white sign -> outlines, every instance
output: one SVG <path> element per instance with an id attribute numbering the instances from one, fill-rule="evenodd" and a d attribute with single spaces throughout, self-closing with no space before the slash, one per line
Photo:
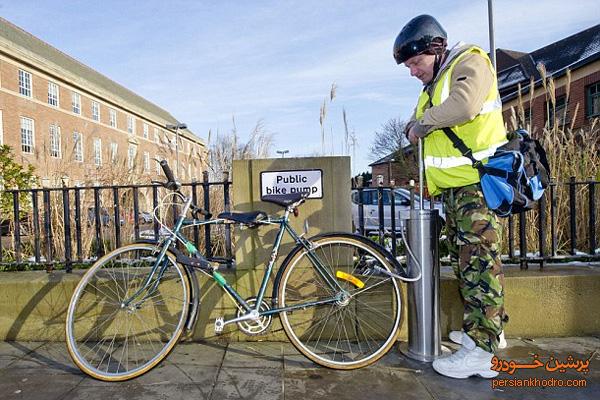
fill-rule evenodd
<path id="1" fill-rule="evenodd" d="M 260 178 L 261 182 L 261 197 L 268 195 L 281 195 L 293 193 L 302 193 L 309 192 L 308 198 L 323 198 L 322 181 L 322 170 L 297 170 L 295 171 L 275 171 L 261 172 Z"/>

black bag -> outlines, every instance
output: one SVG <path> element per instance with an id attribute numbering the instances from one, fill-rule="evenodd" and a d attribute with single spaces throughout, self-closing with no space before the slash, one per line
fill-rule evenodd
<path id="1" fill-rule="evenodd" d="M 549 184 L 549 174 L 550 170 L 545 151 L 537 140 L 533 139 L 525 129 L 519 129 L 508 134 L 509 142 L 498 148 L 485 164 L 473 157 L 472 152 L 456 134 L 449 128 L 442 128 L 457 149 L 472 162 L 474 168 L 478 169 L 480 177 L 482 190 L 488 207 L 502 217 L 532 209 L 536 201 L 540 199 Z"/>

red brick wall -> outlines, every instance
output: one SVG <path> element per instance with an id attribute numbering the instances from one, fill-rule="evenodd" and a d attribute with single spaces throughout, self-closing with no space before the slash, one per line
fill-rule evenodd
<path id="1" fill-rule="evenodd" d="M 377 186 L 377 175 L 383 175 L 383 186 L 391 186 L 390 178 L 394 180 L 394 186 L 406 186 L 411 179 L 417 181 L 418 179 L 418 165 L 410 161 L 410 157 L 406 162 L 402 163 L 397 162 L 393 162 L 390 164 L 383 164 L 372 166 L 372 186 Z M 391 177 L 390 174 L 390 169 L 391 171 Z"/>
<path id="2" fill-rule="evenodd" d="M 156 175 L 155 157 L 167 158 L 171 164 L 176 159 L 174 151 L 154 143 L 154 127 L 158 126 L 148 120 L 149 130 L 148 140 L 143 138 L 143 120 L 136 116 L 136 135 L 132 137 L 127 132 L 127 111 L 86 94 L 86 90 L 75 89 L 67 85 L 61 79 L 49 78 L 59 86 L 59 108 L 48 105 L 48 76 L 35 69 L 20 65 L 16 62 L 5 59 L 0 55 L 0 109 L 2 113 L 3 138 L 4 144 L 11 146 L 16 160 L 25 165 L 32 164 L 36 169 L 36 174 L 42 178 L 54 178 L 67 175 L 70 179 L 70 184 L 80 181 L 93 181 L 99 172 L 94 164 L 93 149 L 94 138 L 100 138 L 102 142 L 102 160 L 104 168 L 115 168 L 111 165 L 110 142 L 118 143 L 118 157 L 121 165 L 127 165 L 128 148 L 131 138 L 137 142 L 136 172 L 142 175 L 144 151 L 150 154 L 150 168 L 141 183 L 149 183 L 151 178 Z M 34 154 L 29 154 L 21 152 L 20 117 L 26 117 L 34 120 Z M 183 180 L 190 180 L 187 164 L 192 163 L 192 174 L 199 178 L 204 167 L 197 158 L 191 159 L 187 153 L 187 143 L 180 146 L 180 159 L 186 170 L 179 177 Z M 52 158 L 49 153 L 49 124 L 60 126 L 62 159 Z M 32 98 L 27 98 L 18 93 L 18 72 L 20 68 L 32 74 Z M 83 163 L 73 160 L 73 131 L 79 131 L 83 135 L 84 159 Z M 74 90 L 81 95 L 81 115 L 72 113 L 71 95 Z M 100 122 L 92 120 L 92 99 L 100 104 Z M 109 107 L 117 111 L 117 129 L 109 126 Z"/>
<path id="3" fill-rule="evenodd" d="M 569 99 L 567 112 L 572 123 L 573 129 L 578 129 L 590 123 L 590 120 L 586 116 L 587 105 L 586 100 L 586 88 L 591 84 L 600 81 L 600 70 L 592 70 L 580 77 L 572 80 L 570 87 Z M 532 131 L 537 132 L 541 130 L 547 122 L 547 116 L 546 95 L 542 86 L 535 88 L 535 96 L 532 106 Z M 514 129 L 511 123 L 511 114 L 510 107 L 517 103 L 513 100 L 505 105 L 503 113 L 505 121 L 510 129 Z M 561 86 L 557 87 L 555 92 L 557 99 L 564 95 L 566 91 L 566 87 L 563 82 L 565 81 L 564 76 L 561 80 Z M 529 106 L 528 97 L 526 93 L 523 97 L 524 106 L 526 111 Z M 595 68 L 600 69 L 600 63 L 596 63 L 599 64 Z M 577 114 L 574 113 L 577 107 Z M 573 75 L 578 74 L 573 71 Z"/>

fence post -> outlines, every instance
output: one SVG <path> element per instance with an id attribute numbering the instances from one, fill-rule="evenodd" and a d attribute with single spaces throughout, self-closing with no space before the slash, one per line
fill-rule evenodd
<path id="1" fill-rule="evenodd" d="M 48 273 L 51 269 L 51 265 L 53 258 L 52 249 L 52 245 L 53 235 L 51 229 L 51 220 L 50 197 L 50 190 L 46 188 L 47 189 L 43 189 L 44 216 L 44 229 L 46 241 L 46 257 L 47 269 Z"/>
<path id="2" fill-rule="evenodd" d="M 20 215 L 19 217 L 20 212 L 19 207 L 20 209 L 19 200 L 19 191 L 15 189 L 12 193 L 13 197 L 13 203 L 14 225 L 14 231 L 15 261 L 20 264 L 22 260 L 21 253 L 20 227 Z"/>
<path id="3" fill-rule="evenodd" d="M 155 219 L 154 217 L 153 219 L 153 226 L 155 242 L 159 240 L 159 224 L 157 220 L 161 217 L 160 213 L 160 209 L 158 207 L 158 187 L 159 186 L 155 185 L 152 187 L 153 205 L 153 217 L 155 212 L 157 214 Z"/>
<path id="4" fill-rule="evenodd" d="M 519 225 L 520 259 L 520 269 L 525 270 L 523 269 L 528 269 L 527 256 L 527 244 L 526 237 L 525 222 L 526 224 L 525 212 L 519 212 Z"/>
<path id="5" fill-rule="evenodd" d="M 113 187 L 113 205 L 114 213 L 115 235 L 115 248 L 121 247 L 120 232 L 120 207 L 119 202 L 118 187 Z"/>
<path id="6" fill-rule="evenodd" d="M 508 218 L 508 246 L 509 258 L 512 259 L 514 258 L 514 221 L 512 213 Z"/>
<path id="7" fill-rule="evenodd" d="M 96 245 L 96 254 L 99 259 L 104 253 L 104 244 L 102 239 L 101 226 L 102 222 L 100 216 L 100 188 L 94 186 L 94 217 L 95 223 Z"/>
<path id="8" fill-rule="evenodd" d="M 396 234 L 396 221 L 395 198 L 395 192 L 393 186 L 390 189 L 390 207 L 391 229 L 391 251 L 395 259 L 397 253 Z"/>
<path id="9" fill-rule="evenodd" d="M 71 238 L 70 215 L 70 207 L 69 190 L 63 186 L 62 190 L 63 200 L 63 212 L 64 228 L 65 262 L 65 268 L 67 273 L 70 273 L 72 269 L 72 259 Z"/>
<path id="10" fill-rule="evenodd" d="M 557 253 L 556 223 L 556 208 L 557 204 L 556 189 L 557 182 L 556 182 L 555 178 L 551 178 L 550 183 L 550 209 L 551 217 L 550 215 L 551 221 L 551 245 L 552 257 L 556 257 Z"/>
<path id="11" fill-rule="evenodd" d="M 539 240 L 539 252 L 541 260 L 540 263 L 540 269 L 544 269 L 545 257 L 545 251 L 546 231 L 545 227 L 546 217 L 546 206 L 545 195 L 541 195 L 543 196 L 539 199 L 538 208 L 539 212 L 538 216 Z"/>
<path id="12" fill-rule="evenodd" d="M 82 235 L 81 222 L 81 190 L 78 186 L 75 189 L 75 195 L 74 199 L 75 203 L 75 216 L 76 238 L 76 246 L 77 258 L 80 263 L 83 259 L 82 250 L 82 240 L 81 233 Z"/>
<path id="13" fill-rule="evenodd" d="M 227 262 L 227 267 L 230 268 L 232 267 L 232 259 L 231 234 L 231 225 L 226 223 L 225 228 L 225 247 Z M 230 204 L 229 181 L 229 172 L 223 172 L 223 177 L 224 209 L 225 213 L 230 211 Z"/>
<path id="14" fill-rule="evenodd" d="M 383 246 L 385 246 L 384 229 L 384 216 L 383 189 L 380 185 L 377 189 L 377 193 L 378 215 L 378 229 L 379 243 Z"/>
<path id="15" fill-rule="evenodd" d="M 197 205 L 198 204 L 197 191 L 197 181 L 194 179 L 191 185 L 192 199 L 193 204 Z M 194 224 L 193 229 L 194 243 L 197 249 L 199 247 L 200 240 L 199 235 L 199 229 L 198 225 Z"/>
<path id="16" fill-rule="evenodd" d="M 138 240 L 139 238 L 139 229 L 140 231 L 139 222 L 139 189 L 136 185 L 133 188 L 133 202 L 134 234 L 135 239 Z"/>
<path id="17" fill-rule="evenodd" d="M 569 202 L 570 224 L 570 254 L 575 256 L 576 252 L 576 204 L 575 177 L 571 175 L 569 182 Z"/>
<path id="18" fill-rule="evenodd" d="M 595 256 L 596 250 L 596 242 L 595 229 L 596 221 L 595 198 L 595 182 L 593 177 L 591 176 L 588 189 L 589 191 L 589 212 L 590 216 L 589 221 L 589 236 L 590 254 Z"/>
<path id="19" fill-rule="evenodd" d="M 204 207 L 203 207 L 206 211 L 210 213 L 210 203 L 209 182 L 209 178 L 208 171 L 203 171 L 203 185 Z M 205 250 L 206 258 L 211 259 L 212 257 L 211 232 L 211 225 L 206 223 L 205 228 Z M 205 220 L 208 220 L 208 217 L 205 216 Z"/>
<path id="20" fill-rule="evenodd" d="M 33 188 L 32 193 L 32 205 L 33 211 L 34 247 L 34 252 L 35 262 L 39 263 L 41 258 L 40 253 L 40 230 L 39 221 L 38 198 L 38 190 Z"/>
<path id="21" fill-rule="evenodd" d="M 359 184 L 361 184 L 358 188 L 358 225 L 360 226 L 354 228 L 357 228 L 360 234 L 361 235 L 365 235 L 365 231 L 364 206 L 364 189 L 362 185 L 362 178 L 361 176 L 359 180 Z"/>

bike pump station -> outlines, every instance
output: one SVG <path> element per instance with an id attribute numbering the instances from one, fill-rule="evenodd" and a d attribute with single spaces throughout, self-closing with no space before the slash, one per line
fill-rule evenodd
<path id="1" fill-rule="evenodd" d="M 406 222 L 407 232 L 407 245 L 410 255 L 407 254 L 408 266 L 408 276 L 417 276 L 421 273 L 421 279 L 407 283 L 408 315 L 408 345 L 403 346 L 402 353 L 408 357 L 423 362 L 431 362 L 443 354 L 441 342 L 440 307 L 440 275 L 438 210 L 431 208 L 425 210 L 423 199 L 424 176 L 423 153 L 423 140 L 419 139 L 418 143 L 419 175 L 419 208 L 410 210 L 409 218 Z"/>

